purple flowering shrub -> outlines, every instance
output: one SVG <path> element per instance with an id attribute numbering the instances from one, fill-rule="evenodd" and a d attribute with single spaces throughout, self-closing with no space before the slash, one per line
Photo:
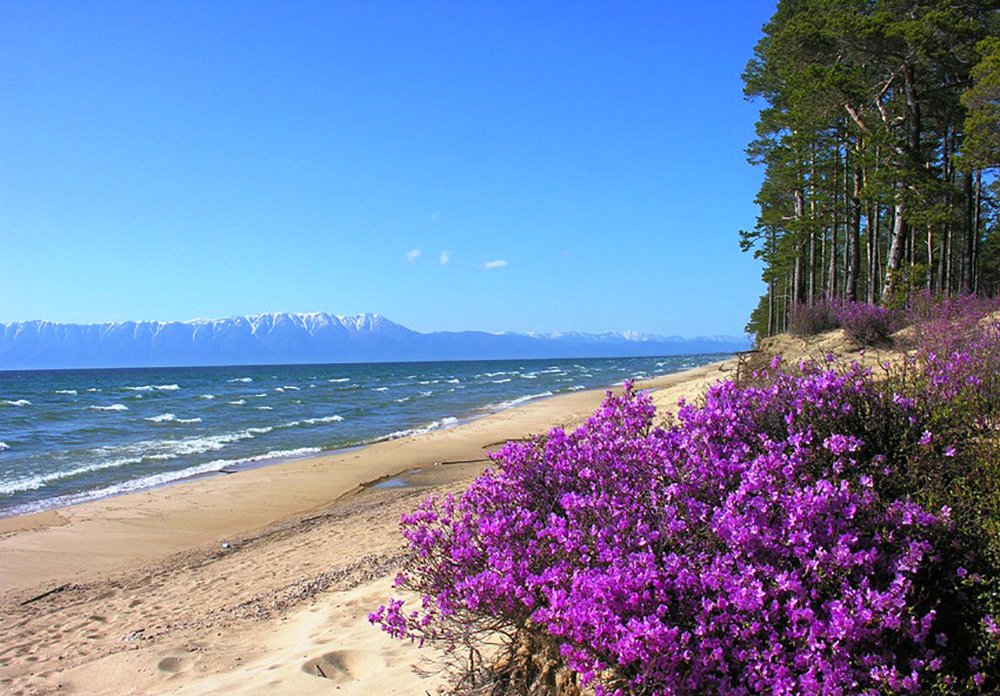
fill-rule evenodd
<path id="1" fill-rule="evenodd" d="M 807 362 L 783 371 L 778 360 L 744 384 L 719 383 L 699 405 L 684 404 L 669 427 L 654 427 L 655 410 L 649 397 L 628 387 L 621 396 L 610 395 L 586 423 L 570 433 L 558 428 L 530 442 L 511 442 L 493 456 L 496 465 L 459 497 L 429 498 L 400 525 L 413 553 L 396 584 L 422 596 L 416 609 L 394 599 L 369 617 L 397 639 L 434 640 L 454 656 L 467 658 L 467 682 L 500 693 L 577 693 L 582 686 L 598 693 L 675 694 L 775 694 L 988 693 L 1000 688 L 1000 538 L 1000 332 L 995 303 L 966 299 L 911 310 L 917 343 L 909 361 L 876 377 L 856 364 L 840 371 Z"/>
<path id="2" fill-rule="evenodd" d="M 860 302 L 833 299 L 820 301 L 811 305 L 800 304 L 792 308 L 789 321 L 789 332 L 799 335 L 807 336 L 840 328 L 844 328 L 848 335 L 855 341 L 863 345 L 875 345 L 887 341 L 891 334 L 904 326 L 904 315 L 898 311 L 887 307 Z"/>
<path id="3" fill-rule="evenodd" d="M 764 386 L 739 388 L 731 382 L 713 386 L 701 407 L 684 405 L 670 429 L 652 428 L 654 410 L 648 396 L 629 389 L 620 397 L 610 395 L 585 425 L 570 433 L 557 429 L 531 443 L 508 443 L 494 458 L 498 468 L 483 475 L 460 498 L 430 499 L 401 523 L 414 555 L 396 583 L 423 595 L 421 608 L 409 612 L 396 600 L 370 616 L 395 637 L 441 641 L 461 650 L 487 634 L 504 637 L 510 647 L 529 643 L 599 689 L 623 693 L 856 693 L 916 692 L 933 682 L 964 685 L 986 676 L 949 652 L 950 633 L 962 631 L 939 612 L 961 606 L 961 580 L 954 569 L 959 554 L 946 546 L 953 531 L 947 508 L 922 507 L 908 492 L 914 484 L 907 472 L 912 459 L 944 445 L 925 442 L 926 411 L 914 399 L 884 388 L 857 366 L 841 374 L 805 364 L 797 374 L 774 373 Z M 957 640 L 966 648 L 975 636 Z"/>
<path id="4" fill-rule="evenodd" d="M 830 302 L 820 301 L 813 304 L 800 303 L 793 306 L 790 310 L 788 324 L 788 331 L 793 334 L 801 336 L 810 336 L 840 328 L 840 323 L 834 312 Z"/>
<path id="5" fill-rule="evenodd" d="M 852 339 L 863 345 L 875 345 L 886 341 L 891 334 L 903 327 L 903 320 L 900 313 L 887 307 L 860 302 L 842 301 L 832 304 L 832 311 L 837 321 L 845 330 Z"/>

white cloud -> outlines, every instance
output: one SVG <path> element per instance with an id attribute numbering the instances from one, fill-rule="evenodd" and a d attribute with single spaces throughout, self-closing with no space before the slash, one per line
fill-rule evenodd
<path id="1" fill-rule="evenodd" d="M 422 255 L 422 251 L 419 249 L 412 249 L 406 252 L 406 258 L 408 262 L 413 262 Z"/>
<path id="2" fill-rule="evenodd" d="M 439 259 L 439 263 L 442 265 L 449 263 L 451 256 L 451 251 L 445 250 L 440 252 Z"/>
<path id="3" fill-rule="evenodd" d="M 490 270 L 502 268 L 506 267 L 508 264 L 507 260 L 499 259 L 485 262 L 479 266 L 480 268 L 486 270 Z"/>

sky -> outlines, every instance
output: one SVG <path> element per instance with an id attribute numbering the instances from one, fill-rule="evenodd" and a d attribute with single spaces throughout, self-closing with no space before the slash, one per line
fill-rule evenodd
<path id="1" fill-rule="evenodd" d="M 133 320 L 172 321 L 280 311 L 375 312 L 415 330 L 556 331 L 636 331 L 669 335 L 740 334 L 762 291 L 760 265 L 738 247 L 738 230 L 753 228 L 762 172 L 745 161 L 760 104 L 744 100 L 740 75 L 775 4 L 740 0 L 696 2 L 416 1 L 316 2 L 0 2 L 0 296 L 0 323 L 37 319 L 79 323 Z"/>

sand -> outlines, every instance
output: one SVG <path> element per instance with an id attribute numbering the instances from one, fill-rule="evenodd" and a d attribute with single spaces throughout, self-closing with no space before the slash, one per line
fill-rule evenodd
<path id="1" fill-rule="evenodd" d="M 365 617 L 391 594 L 391 581 L 406 552 L 396 521 L 430 493 L 459 492 L 490 464 L 486 454 L 506 441 L 581 422 L 601 403 L 603 389 L 548 398 L 451 428 L 309 459 L 198 480 L 42 513 L 0 520 L 0 692 L 7 694 L 234 694 L 416 694 L 435 693 L 447 683 L 432 648 L 420 648 L 390 639 L 369 624 Z M 735 375 L 736 359 L 644 382 L 662 411 L 672 411 L 679 398 L 697 399 L 712 382 Z"/>

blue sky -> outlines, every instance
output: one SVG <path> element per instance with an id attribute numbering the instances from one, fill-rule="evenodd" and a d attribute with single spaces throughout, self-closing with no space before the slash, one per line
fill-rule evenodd
<path id="1" fill-rule="evenodd" d="M 758 106 L 743 100 L 739 76 L 774 6 L 767 2 L 239 2 L 1 2 L 0 22 L 0 323 L 38 318 L 72 323 L 141 319 L 178 320 L 280 311 L 378 312 L 415 330 L 630 331 L 689 335 L 740 332 L 762 289 L 757 262 L 738 250 L 738 230 L 755 224 L 754 199 L 762 174 L 744 160 Z"/>

